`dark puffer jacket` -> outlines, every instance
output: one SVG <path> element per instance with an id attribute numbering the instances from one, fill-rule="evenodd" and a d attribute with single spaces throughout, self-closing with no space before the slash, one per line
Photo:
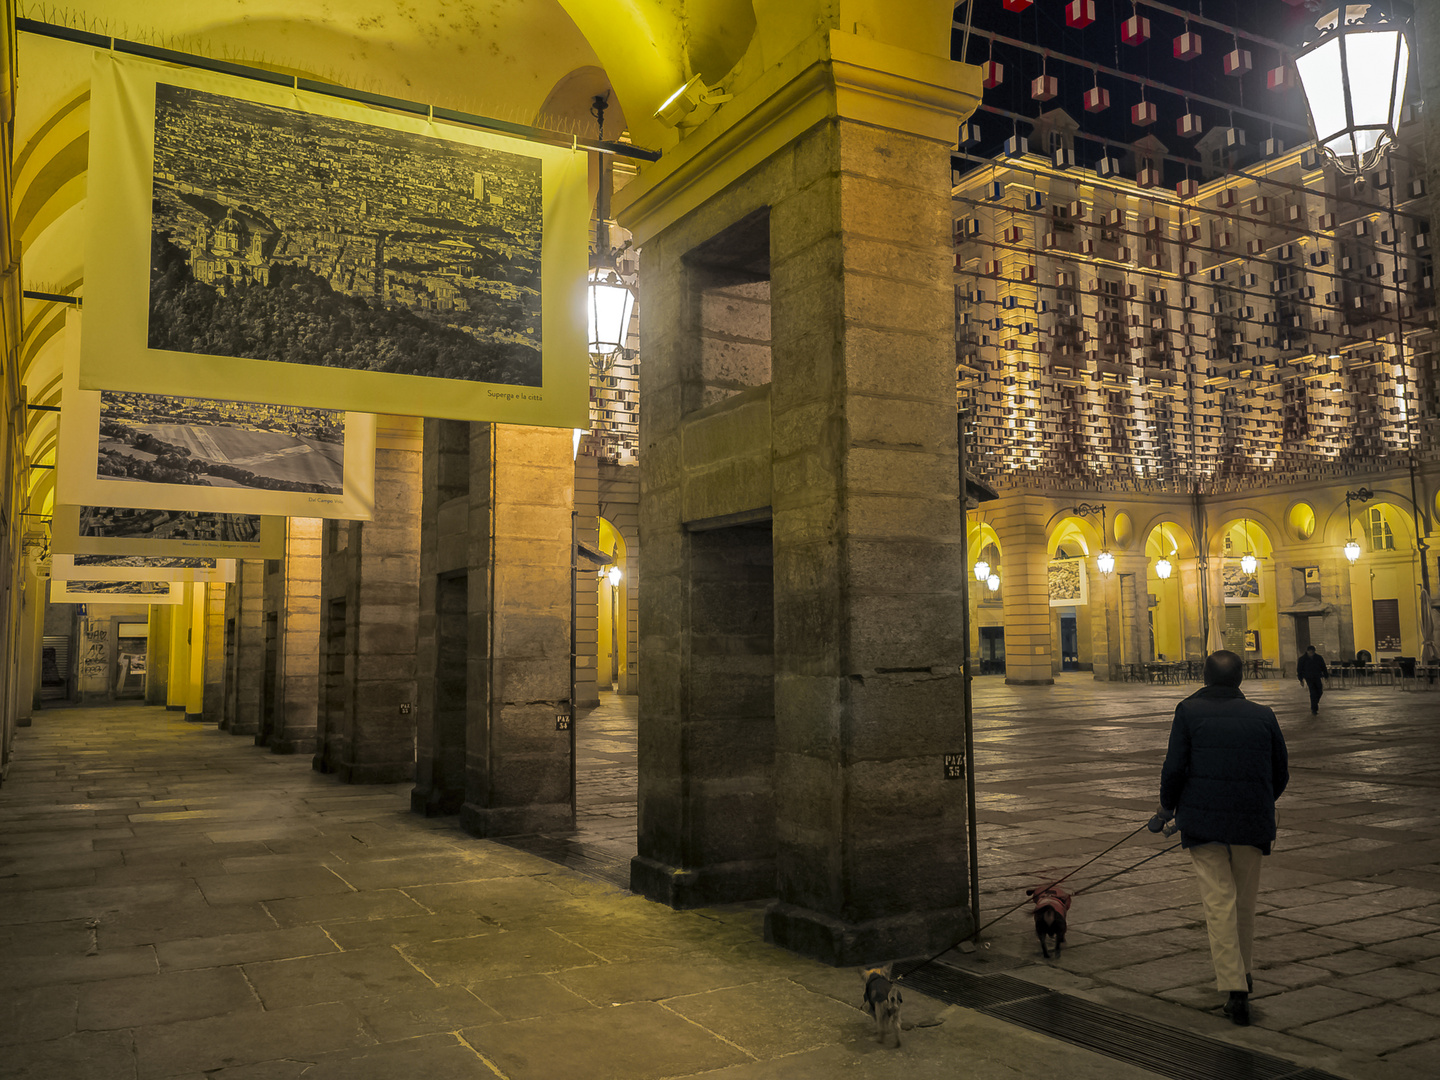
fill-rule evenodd
<path id="1" fill-rule="evenodd" d="M 1288 784 L 1288 753 L 1273 709 L 1248 701 L 1237 687 L 1207 686 L 1177 704 L 1161 778 L 1160 805 L 1175 811 L 1185 848 L 1208 842 L 1251 845 L 1268 855 L 1276 833 L 1274 803 Z"/>

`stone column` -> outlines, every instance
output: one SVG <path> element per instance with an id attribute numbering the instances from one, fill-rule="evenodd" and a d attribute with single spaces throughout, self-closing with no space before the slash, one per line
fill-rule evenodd
<path id="1" fill-rule="evenodd" d="M 191 616 L 188 631 L 188 666 L 186 691 L 184 707 L 186 721 L 196 723 L 203 722 L 207 644 L 208 613 L 207 583 L 196 582 L 183 585 L 191 595 Z"/>
<path id="2" fill-rule="evenodd" d="M 599 622 L 597 578 L 590 562 L 577 557 L 574 580 L 576 669 L 575 674 L 575 695 L 577 708 L 598 706 L 598 630 Z M 575 462 L 576 540 L 594 550 L 598 550 L 599 472 L 597 458 L 585 452 L 581 452 Z"/>
<path id="3" fill-rule="evenodd" d="M 264 706 L 263 693 L 265 672 L 264 595 L 265 559 L 240 560 L 237 566 L 237 576 L 233 587 L 227 589 L 226 606 L 227 634 L 230 623 L 234 623 L 233 654 L 227 672 L 226 714 L 220 727 L 235 736 L 253 736 L 260 730 Z"/>
<path id="4" fill-rule="evenodd" d="M 416 746 L 415 786 L 411 798 L 412 811 L 428 815 L 456 813 L 464 801 L 466 720 L 469 653 L 468 632 L 468 569 L 470 565 L 469 502 L 471 425 L 464 422 L 428 419 L 424 421 L 421 479 L 419 614 L 417 627 Z"/>
<path id="5" fill-rule="evenodd" d="M 169 689 L 169 674 L 171 643 L 172 605 L 150 605 L 148 609 L 147 652 L 147 670 L 145 688 L 145 705 L 165 706 Z"/>
<path id="6" fill-rule="evenodd" d="M 557 724 L 557 717 L 570 717 L 571 532 L 575 477 L 571 430 L 510 425 L 474 425 L 471 442 L 470 536 L 490 549 L 469 574 L 470 620 L 465 792 L 460 824 L 476 836 L 501 836 L 569 827 L 574 824 L 572 726 Z"/>
<path id="7" fill-rule="evenodd" d="M 206 723 L 219 724 L 223 718 L 226 693 L 226 647 L 225 636 L 227 597 L 226 583 L 209 583 L 206 589 L 206 611 L 203 707 L 201 719 Z"/>
<path id="8" fill-rule="evenodd" d="M 335 772 L 346 782 L 389 783 L 413 780 L 421 517 L 421 421 L 386 417 L 377 440 L 374 517 L 370 522 L 336 522 L 326 532 L 341 542 L 322 556 L 321 652 L 317 707 L 323 737 L 317 740 L 314 764 L 319 771 Z"/>
<path id="9" fill-rule="evenodd" d="M 669 192 L 657 178 L 631 195 L 642 254 L 643 329 L 641 538 L 647 561 L 641 611 L 640 850 L 631 875 L 647 894 L 678 905 L 757 894 L 772 863 L 775 902 L 766 914 L 767 939 L 835 964 L 920 953 L 952 943 L 967 931 L 963 785 L 945 782 L 944 754 L 961 749 L 961 512 L 957 458 L 948 146 L 965 95 L 953 88 L 970 69 L 833 31 L 815 37 L 825 54 L 789 68 L 804 77 L 771 100 L 759 138 L 726 188 L 703 150 L 651 175 L 674 178 Z M 728 273 L 731 281 L 769 282 L 771 378 L 767 396 L 705 382 L 704 289 Z M 746 418 L 769 403 L 771 588 L 764 590 L 763 521 L 748 502 L 720 515 L 727 493 L 755 487 Z M 719 645 L 746 661 L 744 686 L 765 685 L 762 663 L 773 669 L 773 712 L 729 692 L 719 660 Z M 763 630 L 766 591 L 773 603 L 773 638 Z M 716 463 L 703 477 L 687 477 L 703 457 Z M 727 714 L 743 721 L 743 741 L 723 723 Z M 690 200 L 684 216 L 666 198 Z"/>
<path id="10" fill-rule="evenodd" d="M 172 609 L 169 621 L 169 640 L 167 674 L 166 706 L 168 710 L 186 712 L 191 670 L 191 644 L 194 604 L 193 589 L 191 583 L 175 583 L 172 588 L 181 593 L 182 601 L 177 605 L 169 605 Z"/>
<path id="11" fill-rule="evenodd" d="M 1117 669 L 1122 662 L 1119 558 L 1114 572 L 1107 575 L 1095 570 L 1093 557 L 1086 560 L 1086 572 L 1089 577 L 1089 600 L 1093 675 L 1096 680 L 1109 681 L 1117 678 Z"/>
<path id="12" fill-rule="evenodd" d="M 266 644 L 269 705 L 254 741 L 279 754 L 314 753 L 318 714 L 320 628 L 320 518 L 288 518 L 286 526 L 286 552 L 278 572 L 266 575 L 265 594 Z"/>
<path id="13" fill-rule="evenodd" d="M 1054 682 L 1054 652 L 1049 594 L 1046 525 L 1049 516 L 1047 503 L 1040 496 L 1016 495 L 993 504 L 992 522 L 1004 546 L 1001 571 L 1005 637 L 1006 683 L 1014 685 L 1048 685 Z"/>

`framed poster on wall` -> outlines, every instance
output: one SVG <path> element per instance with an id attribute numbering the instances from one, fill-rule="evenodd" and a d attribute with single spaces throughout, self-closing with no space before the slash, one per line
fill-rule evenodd
<path id="1" fill-rule="evenodd" d="M 1088 604 L 1088 585 L 1084 560 L 1080 558 L 1050 559 L 1047 568 L 1047 579 L 1050 607 L 1082 606 Z"/>
<path id="2" fill-rule="evenodd" d="M 587 158 L 579 152 L 371 107 L 304 90 L 96 51 L 92 71 L 86 254 L 86 311 L 107 333 L 83 345 L 82 387 L 364 412 L 570 427 L 589 427 L 585 289 L 588 258 Z"/>
<path id="3" fill-rule="evenodd" d="M 67 314 L 64 379 L 56 476 L 57 501 L 80 505 L 124 505 L 148 508 L 368 520 L 373 516 L 376 421 L 372 414 L 231 400 L 78 388 L 78 355 L 84 339 L 81 319 L 74 312 Z"/>
<path id="4" fill-rule="evenodd" d="M 1260 566 L 1252 573 L 1247 573 L 1243 568 L 1241 558 L 1221 558 L 1221 567 L 1223 600 L 1227 604 L 1263 603 Z"/>
<path id="5" fill-rule="evenodd" d="M 185 556 L 164 556 L 156 557 L 79 554 L 55 554 L 52 558 L 52 577 L 71 582 L 124 578 L 139 581 L 217 582 L 226 583 L 235 581 L 235 560 Z"/>
<path id="6" fill-rule="evenodd" d="M 79 506 L 63 504 L 55 506 L 51 523 L 52 549 L 59 554 L 111 556 L 184 556 L 220 559 L 259 558 L 279 558 L 284 556 L 285 517 L 102 506 Z"/>
<path id="7" fill-rule="evenodd" d="M 110 580 L 94 581 L 67 581 L 53 577 L 50 582 L 50 603 L 83 603 L 167 604 L 178 605 L 183 599 L 185 584 L 169 581 Z"/>

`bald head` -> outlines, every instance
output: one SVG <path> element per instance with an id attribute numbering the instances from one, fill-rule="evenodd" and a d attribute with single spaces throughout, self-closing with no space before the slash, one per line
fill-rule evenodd
<path id="1" fill-rule="evenodd" d="M 1203 676 L 1205 685 L 1238 688 L 1243 680 L 1243 662 L 1237 654 L 1223 649 L 1211 654 L 1205 661 Z"/>

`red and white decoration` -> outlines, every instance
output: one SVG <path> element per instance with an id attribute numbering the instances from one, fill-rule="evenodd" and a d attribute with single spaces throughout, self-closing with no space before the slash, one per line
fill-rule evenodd
<path id="1" fill-rule="evenodd" d="M 1151 25 L 1149 19 L 1137 14 L 1126 20 L 1122 25 L 1122 40 L 1126 45 L 1137 46 L 1148 40 L 1151 36 Z"/>
<path id="2" fill-rule="evenodd" d="M 1042 75 L 1031 81 L 1031 96 L 1033 100 L 1046 101 L 1053 99 L 1058 95 L 1058 82 L 1054 76 Z"/>
<path id="3" fill-rule="evenodd" d="M 1084 96 L 1084 107 L 1087 112 L 1095 113 L 1108 109 L 1110 102 L 1109 90 L 1096 86 L 1086 92 Z"/>
<path id="4" fill-rule="evenodd" d="M 1175 38 L 1173 44 L 1173 54 L 1176 59 L 1187 61 L 1197 58 L 1202 52 L 1202 43 L 1199 35 L 1188 30 Z"/>
<path id="5" fill-rule="evenodd" d="M 992 89 L 1004 83 L 1004 64 L 992 61 L 986 61 L 981 65 L 982 73 L 982 85 L 988 89 Z"/>
<path id="6" fill-rule="evenodd" d="M 1072 28 L 1085 28 L 1092 24 L 1097 18 L 1095 0 L 1070 0 L 1066 7 L 1066 21 L 1068 26 Z"/>
<path id="7" fill-rule="evenodd" d="M 1239 77 L 1249 73 L 1253 68 L 1251 51 L 1237 48 L 1224 55 L 1223 66 L 1226 75 Z"/>
<path id="8" fill-rule="evenodd" d="M 1147 126 L 1155 123 L 1158 118 L 1158 111 L 1155 104 L 1143 100 L 1132 107 L 1131 113 L 1132 123 L 1138 126 Z"/>

